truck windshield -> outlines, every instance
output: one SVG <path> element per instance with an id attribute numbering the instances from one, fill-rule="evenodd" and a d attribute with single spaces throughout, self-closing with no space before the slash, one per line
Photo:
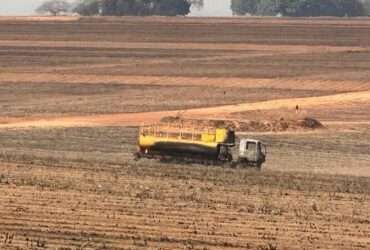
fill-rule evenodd
<path id="1" fill-rule="evenodd" d="M 255 151 L 257 146 L 255 142 L 247 142 L 246 149 L 248 151 Z"/>

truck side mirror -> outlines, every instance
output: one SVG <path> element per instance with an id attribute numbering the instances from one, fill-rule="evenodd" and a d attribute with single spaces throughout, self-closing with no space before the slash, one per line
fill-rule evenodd
<path id="1" fill-rule="evenodd" d="M 262 148 L 262 152 L 266 157 L 267 153 L 267 149 L 266 145 L 265 145 L 261 143 Z"/>

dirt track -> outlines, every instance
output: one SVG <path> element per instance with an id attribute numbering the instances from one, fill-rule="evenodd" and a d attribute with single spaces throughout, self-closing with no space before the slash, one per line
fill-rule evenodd
<path id="1" fill-rule="evenodd" d="M 348 80 L 338 81 L 327 79 L 307 79 L 301 78 L 293 79 L 283 78 L 279 79 L 247 78 L 223 77 L 212 78 L 204 77 L 179 77 L 157 76 L 136 76 L 132 75 L 128 76 L 91 75 L 77 74 L 79 75 L 71 75 L 60 73 L 38 73 L 0 73 L 0 80 L 4 82 L 19 83 L 29 82 L 30 83 L 42 83 L 46 81 L 49 83 L 60 83 L 60 82 L 72 84 L 82 83 L 89 84 L 121 84 L 144 85 L 152 84 L 162 86 L 221 86 L 231 88 L 267 88 L 280 89 L 303 90 L 308 90 L 317 89 L 331 91 L 342 91 L 346 92 L 361 91 L 365 91 L 370 89 L 370 85 L 366 80 L 358 81 Z M 95 66 L 87 65 L 83 68 L 89 67 L 94 68 Z M 52 67 L 49 71 L 56 71 Z M 101 66 L 106 68 L 106 63 Z M 72 66 L 75 68 L 79 66 Z"/>
<path id="2" fill-rule="evenodd" d="M 6 124 L 0 124 L 0 128 L 45 127 L 72 127 L 95 126 L 139 126 L 144 123 L 156 123 L 166 116 L 176 116 L 180 115 L 185 118 L 199 118 L 206 117 L 210 119 L 215 118 L 221 119 L 228 117 L 234 113 L 239 113 L 249 111 L 254 111 L 288 109 L 293 113 L 296 105 L 298 104 L 302 107 L 307 108 L 318 106 L 334 105 L 339 106 L 352 103 L 370 103 L 370 91 L 358 92 L 319 97 L 297 98 L 269 101 L 257 103 L 252 103 L 195 109 L 168 111 L 153 112 L 126 114 L 102 115 L 89 116 L 69 117 L 35 120 L 15 119 L 8 121 L 5 118 L 2 122 Z"/>

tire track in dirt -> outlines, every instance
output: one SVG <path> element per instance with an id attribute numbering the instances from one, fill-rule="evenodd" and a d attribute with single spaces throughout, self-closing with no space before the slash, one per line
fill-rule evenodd
<path id="1" fill-rule="evenodd" d="M 212 78 L 208 77 L 187 77 L 153 76 L 128 75 L 122 76 L 83 74 L 44 73 L 35 73 L 0 73 L 0 85 L 3 83 L 22 83 L 26 82 L 31 83 L 66 83 L 71 84 L 75 83 L 98 84 L 120 84 L 141 85 L 176 86 L 219 86 L 226 87 L 253 88 L 289 89 L 296 90 L 320 90 L 342 92 L 365 91 L 370 90 L 370 81 L 349 81 L 319 80 L 298 79 L 286 78 L 273 79 L 253 78 L 223 77 Z"/>
<path id="2" fill-rule="evenodd" d="M 232 55 L 228 55 L 210 56 L 198 58 L 187 58 L 165 59 L 146 59 L 145 61 L 140 59 L 133 59 L 130 61 L 126 61 L 114 63 L 89 64 L 85 65 L 62 66 L 58 66 L 44 67 L 41 71 L 39 68 L 38 72 L 47 73 L 62 73 L 63 71 L 74 70 L 72 71 L 81 70 L 87 70 L 102 69 L 118 67 L 123 66 L 128 66 L 132 65 L 137 64 L 148 66 L 148 65 L 169 64 L 176 62 L 176 63 L 197 62 L 212 62 L 224 60 L 242 59 L 246 59 L 263 57 L 270 56 L 302 54 L 298 52 L 287 52 L 283 53 L 273 52 L 266 52 L 260 53 L 256 53 Z M 33 67 L 32 66 L 26 67 L 17 67 L 17 69 L 23 72 L 27 72 L 32 71 Z"/>
<path id="3" fill-rule="evenodd" d="M 87 41 L 30 41 L 8 40 L 0 40 L 0 46 L 13 47 L 33 47 L 56 48 L 105 48 L 103 47 L 121 49 L 186 49 L 209 50 L 217 50 L 240 51 L 251 50 L 266 51 L 289 52 L 293 51 L 302 53 L 317 52 L 323 52 L 366 51 L 370 50 L 368 48 L 356 46 L 342 46 L 304 45 L 266 45 L 247 43 L 237 44 L 239 43 L 224 43 L 220 44 L 214 43 L 198 43 L 194 42 L 190 43 L 174 43 L 166 42 L 168 43 L 146 42 L 115 42 L 101 41 L 97 42 Z"/>
<path id="4" fill-rule="evenodd" d="M 213 56 L 198 58 L 166 59 L 149 59 L 143 60 L 137 59 L 133 59 L 130 61 L 125 61 L 114 63 L 108 63 L 88 64 L 84 65 L 62 66 L 57 66 L 43 67 L 42 70 L 38 69 L 36 74 L 47 74 L 52 73 L 53 75 L 58 74 L 65 75 L 61 72 L 67 71 L 88 70 L 102 69 L 106 69 L 118 67 L 127 66 L 138 64 L 147 66 L 151 65 L 166 64 L 170 64 L 175 62 L 179 63 L 180 62 L 184 63 L 187 62 L 204 62 L 234 59 L 238 59 L 255 58 L 268 56 L 279 55 L 292 55 L 296 53 L 278 53 L 270 52 L 272 53 L 265 52 L 267 53 L 249 54 L 228 55 L 222 56 Z M 24 67 L 17 67 L 17 71 L 28 72 L 32 71 L 35 67 L 30 66 Z"/>
<path id="5" fill-rule="evenodd" d="M 61 73 L 60 71 L 74 70 L 95 69 L 107 68 L 123 66 L 127 66 L 135 64 L 149 65 L 154 64 L 167 64 L 177 62 L 175 63 L 198 62 L 213 62 L 226 60 L 245 59 L 259 58 L 271 56 L 276 56 L 299 55 L 305 54 L 309 53 L 311 55 L 315 53 L 318 54 L 325 52 L 330 53 L 336 52 L 351 51 L 357 52 L 360 51 L 367 51 L 366 49 L 358 48 L 353 49 L 347 48 L 327 47 L 329 48 L 313 48 L 313 51 L 308 50 L 304 52 L 300 48 L 289 50 L 277 51 L 276 49 L 268 50 L 262 49 L 261 51 L 257 50 L 249 50 L 242 53 L 229 52 L 224 55 L 215 55 L 203 57 L 189 58 L 163 59 L 158 59 L 145 60 L 139 59 L 130 61 L 126 61 L 114 63 L 107 63 L 84 65 L 63 66 L 45 67 L 42 70 L 43 73 Z M 31 66 L 29 67 L 17 67 L 18 70 L 22 70 L 24 72 L 28 72 L 34 68 Z"/>
<path id="6" fill-rule="evenodd" d="M 0 124 L 0 128 L 11 128 L 34 127 L 42 128 L 45 127 L 70 127 L 93 126 L 136 126 L 145 123 L 158 123 L 163 117 L 170 116 L 181 116 L 185 118 L 222 118 L 233 113 L 260 110 L 275 110 L 284 108 L 293 110 L 297 104 L 304 107 L 309 107 L 331 105 L 340 105 L 353 102 L 362 103 L 366 103 L 370 102 L 370 91 L 365 91 L 361 92 L 355 92 L 318 97 L 298 98 L 282 99 L 253 103 L 244 103 L 236 105 L 229 105 L 214 107 L 190 109 L 186 110 L 164 111 L 136 113 L 109 114 L 105 115 L 83 116 L 65 117 L 45 119 L 33 120 L 22 119 L 9 121 L 5 118 L 2 119 L 3 124 Z"/>

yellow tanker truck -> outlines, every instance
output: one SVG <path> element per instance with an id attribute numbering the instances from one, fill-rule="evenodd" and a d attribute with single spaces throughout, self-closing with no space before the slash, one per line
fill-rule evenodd
<path id="1" fill-rule="evenodd" d="M 200 129 L 190 128 L 185 128 L 180 126 L 162 125 L 152 125 L 148 126 L 143 126 L 139 129 L 138 144 L 138 152 L 135 154 L 137 159 L 145 158 L 165 160 L 169 161 L 174 160 L 183 162 L 207 164 L 218 165 L 224 165 L 229 164 L 233 166 L 247 167 L 251 166 L 261 168 L 266 159 L 266 147 L 261 141 L 243 138 L 239 140 L 238 148 L 236 147 L 237 139 L 233 130 L 226 128 L 204 128 Z"/>

